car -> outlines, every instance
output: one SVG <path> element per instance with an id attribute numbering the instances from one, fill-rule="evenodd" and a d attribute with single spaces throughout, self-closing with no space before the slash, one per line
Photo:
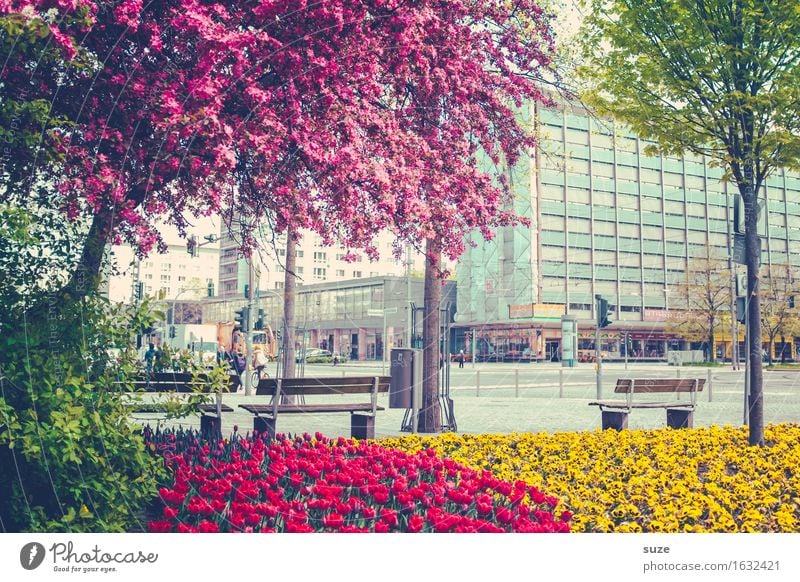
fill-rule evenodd
<path id="1" fill-rule="evenodd" d="M 300 363 L 303 359 L 303 354 L 305 357 L 305 361 L 313 363 L 315 362 L 328 362 L 332 361 L 333 355 L 329 350 L 314 348 L 307 348 L 304 355 L 302 351 L 298 351 L 296 355 L 296 363 Z"/>

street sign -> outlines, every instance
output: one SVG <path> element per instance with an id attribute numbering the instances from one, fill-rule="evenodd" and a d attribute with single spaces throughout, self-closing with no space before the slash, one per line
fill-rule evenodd
<path id="1" fill-rule="evenodd" d="M 735 263 L 745 265 L 746 263 L 746 256 L 745 235 L 743 234 L 734 233 L 733 257 L 732 258 Z M 757 263 L 760 267 L 761 263 L 760 255 L 761 253 L 761 240 L 758 236 L 758 243 L 759 255 L 757 258 Z"/>

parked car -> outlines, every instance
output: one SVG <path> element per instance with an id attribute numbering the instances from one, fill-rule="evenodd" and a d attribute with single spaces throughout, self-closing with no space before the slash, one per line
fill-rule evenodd
<path id="1" fill-rule="evenodd" d="M 305 354 L 300 351 L 297 352 L 296 359 L 296 363 L 300 363 L 303 359 L 303 355 L 305 355 L 305 361 L 308 363 L 327 363 L 332 361 L 334 355 L 328 350 L 313 348 L 305 349 Z"/>

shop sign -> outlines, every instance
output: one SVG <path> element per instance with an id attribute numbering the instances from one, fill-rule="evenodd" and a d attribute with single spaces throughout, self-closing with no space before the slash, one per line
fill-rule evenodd
<path id="1" fill-rule="evenodd" d="M 535 319 L 559 319 L 566 313 L 565 304 L 535 304 L 533 307 L 533 315 Z"/>
<path id="2" fill-rule="evenodd" d="M 521 304 L 519 305 L 509 305 L 509 319 L 517 319 L 530 318 L 534 316 L 534 304 Z"/>
<path id="3" fill-rule="evenodd" d="M 674 322 L 685 321 L 690 315 L 690 313 L 682 310 L 650 309 L 644 309 L 643 320 L 649 322 Z"/>

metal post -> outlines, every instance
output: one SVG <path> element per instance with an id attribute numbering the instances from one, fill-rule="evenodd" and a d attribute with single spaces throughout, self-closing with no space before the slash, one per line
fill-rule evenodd
<path id="1" fill-rule="evenodd" d="M 385 303 L 385 289 L 384 294 L 383 318 L 382 353 L 382 375 L 385 376 L 386 374 L 386 364 L 387 342 L 387 336 L 386 338 L 387 330 L 386 308 Z"/>
<path id="2" fill-rule="evenodd" d="M 475 369 L 477 356 L 476 352 L 477 338 L 476 339 L 477 333 L 477 329 L 473 329 L 471 334 L 472 344 L 472 366 L 474 370 Z"/>
<path id="3" fill-rule="evenodd" d="M 712 371 L 710 367 L 708 370 L 707 378 L 708 390 L 708 401 L 711 402 L 712 400 Z"/>
<path id="4" fill-rule="evenodd" d="M 601 328 L 597 324 L 596 329 L 595 345 L 596 351 L 596 396 L 598 400 L 602 398 L 602 364 L 600 350 L 600 336 Z"/>
<path id="5" fill-rule="evenodd" d="M 750 382 L 750 373 L 749 375 L 750 361 L 751 339 L 749 331 L 749 326 L 746 324 L 744 325 L 745 333 L 746 354 L 745 361 L 744 405 L 743 416 L 743 425 L 748 426 L 749 424 L 749 404 Z M 749 322 L 749 295 L 745 302 L 745 322 Z"/>
<path id="6" fill-rule="evenodd" d="M 625 331 L 627 332 L 624 332 L 624 341 L 625 361 L 624 359 L 625 365 L 625 370 L 629 369 L 628 368 L 628 360 L 629 344 L 630 346 L 629 339 L 629 332 Z"/>
<path id="7" fill-rule="evenodd" d="M 254 270 L 252 256 L 248 260 L 248 269 L 249 291 L 247 314 L 247 329 L 245 333 L 246 346 L 245 367 L 244 387 L 246 396 L 251 396 L 253 392 L 251 382 L 251 362 L 253 354 L 253 345 L 252 336 L 253 330 L 254 290 Z"/>

